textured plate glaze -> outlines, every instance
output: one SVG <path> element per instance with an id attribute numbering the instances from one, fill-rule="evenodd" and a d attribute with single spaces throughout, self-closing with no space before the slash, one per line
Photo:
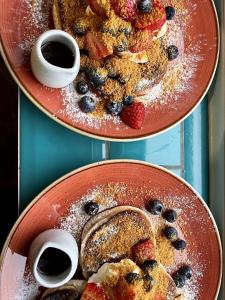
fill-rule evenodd
<path id="1" fill-rule="evenodd" d="M 145 138 L 159 133 L 169 128 L 182 120 L 189 115 L 204 96 L 208 89 L 212 81 L 217 64 L 219 47 L 218 22 L 213 1 L 209 0 L 200 1 L 194 0 L 189 5 L 194 8 L 194 12 L 188 12 L 191 16 L 191 23 L 188 29 L 187 36 L 191 37 L 189 41 L 185 39 L 185 46 L 191 42 L 194 45 L 200 41 L 202 46 L 197 50 L 198 54 L 201 58 L 198 62 L 196 67 L 197 69 L 188 84 L 190 88 L 176 95 L 177 100 L 169 99 L 169 105 L 158 105 L 147 109 L 145 122 L 142 130 L 136 130 L 129 128 L 123 124 L 116 125 L 109 121 L 101 125 L 99 129 L 89 127 L 86 123 L 82 124 L 77 121 L 73 122 L 67 115 L 62 113 L 65 109 L 59 90 L 55 90 L 43 88 L 34 78 L 30 70 L 29 65 L 25 64 L 23 51 L 19 46 L 23 40 L 24 36 L 29 33 L 33 36 L 37 35 L 32 25 L 26 24 L 25 18 L 28 14 L 27 0 L 0 0 L 0 28 L 2 53 L 6 63 L 14 78 L 31 101 L 54 120 L 71 129 L 86 135 L 102 139 L 117 140 L 127 141 Z"/>
<path id="2" fill-rule="evenodd" d="M 203 276 L 198 278 L 199 294 L 198 300 L 212 300 L 217 299 L 221 278 L 221 244 L 217 228 L 214 220 L 209 210 L 199 195 L 184 181 L 164 169 L 143 162 L 126 160 L 128 161 L 107 161 L 103 163 L 93 164 L 70 173 L 56 181 L 39 195 L 38 195 L 21 216 L 13 228 L 6 242 L 2 253 L 1 262 L 1 285 L 0 298 L 6 300 L 12 300 L 14 295 L 17 291 L 18 283 L 23 276 L 27 258 L 28 248 L 33 238 L 42 231 L 56 226 L 60 217 L 64 216 L 67 212 L 70 205 L 91 189 L 99 185 L 122 182 L 126 184 L 129 195 L 133 195 L 133 198 L 129 196 L 124 195 L 124 200 L 118 203 L 142 207 L 148 198 L 147 191 L 161 199 L 165 205 L 168 205 L 168 199 L 173 197 L 174 205 L 179 205 L 181 199 L 185 199 L 185 205 L 182 206 L 182 212 L 180 218 L 186 221 L 182 227 L 191 255 L 197 258 L 197 263 L 203 266 L 204 271 Z M 196 217 L 192 216 L 194 212 Z M 136 192 L 140 190 L 142 193 Z"/>

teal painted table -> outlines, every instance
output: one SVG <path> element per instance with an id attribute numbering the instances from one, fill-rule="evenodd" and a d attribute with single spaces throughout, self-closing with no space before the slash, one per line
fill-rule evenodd
<path id="1" fill-rule="evenodd" d="M 38 193 L 52 182 L 68 172 L 83 165 L 102 160 L 123 158 L 144 160 L 167 168 L 178 175 L 184 178 L 192 185 L 193 185 L 206 201 L 208 201 L 208 134 L 207 100 L 205 99 L 196 111 L 184 122 L 165 133 L 156 137 L 137 142 L 125 143 L 106 142 L 93 139 L 77 134 L 67 129 L 51 120 L 41 112 L 21 93 L 20 96 L 20 184 L 19 211 L 23 210 L 26 206 Z"/>

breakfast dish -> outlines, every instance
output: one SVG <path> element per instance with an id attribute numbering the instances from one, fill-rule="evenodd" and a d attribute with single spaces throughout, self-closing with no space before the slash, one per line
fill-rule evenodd
<path id="1" fill-rule="evenodd" d="M 0 9 L 3 13 L 0 18 L 1 52 L 19 85 L 31 100 L 43 111 L 53 119 L 74 131 L 102 139 L 119 140 L 134 140 L 147 137 L 164 131 L 183 119 L 193 110 L 203 97 L 211 82 L 217 64 L 219 44 L 217 18 L 212 0 L 203 1 L 170 0 L 125 1 L 33 0 L 0 0 Z M 35 43 L 42 33 L 55 28 L 62 29 L 77 39 L 81 52 L 81 67 L 79 75 L 75 81 L 63 89 L 54 89 L 43 86 L 36 80 L 31 71 L 30 58 L 31 51 Z M 48 47 L 44 47 L 43 52 L 50 51 Z M 61 65 L 66 65 L 64 60 Z M 205 24 L 213 24 L 209 27 Z M 60 49 L 55 45 L 54 49 Z"/>
<path id="2" fill-rule="evenodd" d="M 65 299 L 72 300 L 76 299 L 87 300 L 120 300 L 124 299 L 143 300 L 161 300 L 165 299 L 190 300 L 216 299 L 221 278 L 221 247 L 218 232 L 212 216 L 201 199 L 192 188 L 180 179 L 163 169 L 144 163 L 128 161 L 113 162 L 96 164 L 69 174 L 55 183 L 40 195 L 36 199 L 21 217 L 12 232 L 3 250 L 1 269 L 1 298 L 8 300 L 60 300 Z M 42 232 L 51 228 L 57 228 L 72 234 L 77 243 L 79 252 L 79 265 L 74 275 L 73 280 L 59 287 L 48 289 L 42 287 L 35 281 L 27 261 L 28 250 L 33 239 Z"/>

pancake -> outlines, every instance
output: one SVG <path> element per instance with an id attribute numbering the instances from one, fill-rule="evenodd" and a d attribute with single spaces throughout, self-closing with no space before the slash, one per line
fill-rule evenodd
<path id="1" fill-rule="evenodd" d="M 166 271 L 164 267 L 160 264 L 152 271 L 148 274 L 154 279 L 154 283 L 150 288 L 146 283 L 144 279 L 145 274 L 141 268 L 137 266 L 134 262 L 128 259 L 124 259 L 117 263 L 106 263 L 99 269 L 97 273 L 91 276 L 88 281 L 89 283 L 93 282 L 102 286 L 107 292 L 111 299 L 127 299 L 128 292 L 132 294 L 132 299 L 137 300 L 145 300 L 156 299 L 156 295 L 161 299 L 174 300 L 177 293 L 176 285 L 170 275 Z M 135 273 L 141 276 L 139 280 L 133 284 L 126 281 L 125 276 L 130 273 Z"/>
<path id="2" fill-rule="evenodd" d="M 123 258 L 131 258 L 132 256 L 131 250 L 132 246 L 141 240 L 150 239 L 155 248 L 156 244 L 154 232 L 151 222 L 147 215 L 139 209 L 127 206 L 120 206 L 106 211 L 95 217 L 86 224 L 81 245 L 80 265 L 81 264 L 83 274 L 86 279 L 93 273 L 97 272 L 100 266 L 106 262 L 115 262 L 119 261 Z"/>
<path id="3" fill-rule="evenodd" d="M 62 299 L 71 300 L 79 299 L 80 295 L 81 295 L 86 285 L 86 281 L 84 280 L 72 280 L 62 286 L 57 288 L 47 289 L 42 295 L 40 300 L 55 300 L 59 299 L 64 300 Z"/>

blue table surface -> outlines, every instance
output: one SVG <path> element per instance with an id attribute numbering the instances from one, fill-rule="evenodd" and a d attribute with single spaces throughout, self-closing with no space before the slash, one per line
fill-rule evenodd
<path id="1" fill-rule="evenodd" d="M 195 112 L 185 121 L 167 132 L 156 137 L 137 142 L 123 143 L 100 141 L 77 134 L 51 120 L 44 114 L 40 111 L 27 99 L 23 93 L 20 93 L 20 195 L 19 197 L 20 211 L 24 209 L 29 202 L 40 192 L 51 183 L 68 172 L 81 166 L 91 163 L 107 159 L 116 159 L 123 158 L 144 160 L 159 165 L 163 166 L 187 180 L 203 197 L 208 203 L 208 110 L 207 99 L 205 99 Z"/>

